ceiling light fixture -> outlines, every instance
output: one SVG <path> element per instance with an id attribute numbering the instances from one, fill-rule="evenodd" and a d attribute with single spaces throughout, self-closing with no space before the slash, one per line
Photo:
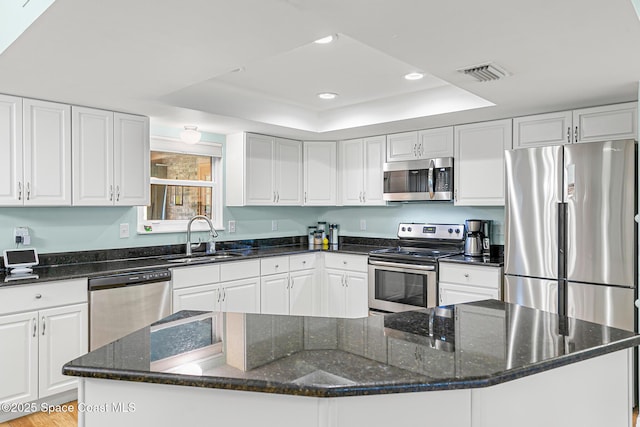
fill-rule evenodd
<path id="1" fill-rule="evenodd" d="M 410 81 L 422 79 L 424 77 L 424 73 L 418 72 L 412 72 L 407 74 L 403 77 L 407 80 L 411 80 Z"/>
<path id="2" fill-rule="evenodd" d="M 201 138 L 201 133 L 197 130 L 197 126 L 185 125 L 184 130 L 180 132 L 180 138 L 182 142 L 189 144 L 195 144 L 199 142 Z"/>
<path id="3" fill-rule="evenodd" d="M 334 99 L 339 95 L 336 93 L 328 92 L 324 92 L 322 93 L 318 93 L 317 96 L 321 99 L 326 100 L 330 100 Z"/>
<path id="4" fill-rule="evenodd" d="M 319 44 L 328 44 L 334 41 L 338 38 L 337 34 L 333 34 L 335 35 L 331 35 L 315 40 L 314 43 Z"/>

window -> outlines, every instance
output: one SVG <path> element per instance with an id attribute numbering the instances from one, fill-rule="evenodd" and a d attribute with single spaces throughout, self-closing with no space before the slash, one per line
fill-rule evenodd
<path id="1" fill-rule="evenodd" d="M 145 234 L 152 233 L 184 232 L 189 219 L 196 215 L 204 215 L 210 218 L 217 230 L 222 228 L 221 145 L 212 143 L 200 143 L 196 145 L 186 145 L 175 139 L 151 138 L 151 150 L 150 205 L 138 208 L 138 232 Z M 208 230 L 205 222 L 195 222 L 192 230 Z"/>

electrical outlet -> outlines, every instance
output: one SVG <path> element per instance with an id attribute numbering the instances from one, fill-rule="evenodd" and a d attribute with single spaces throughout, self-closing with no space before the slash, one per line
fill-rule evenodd
<path id="1" fill-rule="evenodd" d="M 365 219 L 361 219 L 360 222 L 360 229 L 361 231 L 365 231 L 366 229 L 366 221 Z"/>
<path id="2" fill-rule="evenodd" d="M 129 236 L 129 224 L 127 223 L 121 223 L 119 229 L 119 237 L 122 238 L 128 238 Z"/>
<path id="3" fill-rule="evenodd" d="M 28 227 L 15 227 L 14 230 L 14 242 L 18 242 L 23 244 L 24 245 L 29 245 L 30 243 L 30 238 L 29 231 Z"/>
<path id="4" fill-rule="evenodd" d="M 278 229 L 278 221 L 276 220 L 272 220 L 272 224 L 271 229 L 273 231 L 277 231 Z"/>
<path id="5" fill-rule="evenodd" d="M 231 233 L 235 233 L 236 231 L 236 222 L 235 220 L 232 220 L 228 221 L 228 232 Z"/>

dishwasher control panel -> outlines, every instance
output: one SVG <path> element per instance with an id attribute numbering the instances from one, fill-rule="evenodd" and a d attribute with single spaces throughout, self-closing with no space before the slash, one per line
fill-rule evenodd
<path id="1" fill-rule="evenodd" d="M 158 269 L 154 270 L 146 270 L 96 277 L 89 278 L 89 290 L 95 290 L 119 287 L 137 285 L 156 282 L 165 282 L 171 280 L 171 271 L 167 269 Z"/>

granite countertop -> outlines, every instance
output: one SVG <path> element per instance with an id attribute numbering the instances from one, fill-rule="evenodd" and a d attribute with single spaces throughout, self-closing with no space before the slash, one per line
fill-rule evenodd
<path id="1" fill-rule="evenodd" d="M 480 257 L 476 257 L 466 256 L 462 254 L 453 256 L 440 258 L 438 262 L 443 262 L 464 264 L 481 265 L 495 267 L 504 267 L 504 258 L 501 256 L 495 256 L 488 258 Z"/>
<path id="2" fill-rule="evenodd" d="M 490 386 L 638 345 L 640 337 L 630 332 L 493 300 L 354 319 L 349 319 L 232 313 L 180 312 L 67 363 L 63 368 L 64 375 L 94 378 L 321 397 L 334 397 L 474 388 Z"/>
<path id="3" fill-rule="evenodd" d="M 61 264 L 37 266 L 33 268 L 33 273 L 18 280 L 7 280 L 10 275 L 4 270 L 0 271 L 0 288 L 32 283 L 45 283 L 51 281 L 66 280 L 80 278 L 88 278 L 134 271 L 161 268 L 177 268 L 195 265 L 202 265 L 208 262 L 203 262 L 184 264 L 170 262 L 170 259 L 184 257 L 184 254 L 174 254 L 172 255 L 160 255 L 142 256 L 134 258 L 107 260 L 99 260 L 80 262 L 74 262 L 72 255 Z M 338 249 L 309 249 L 308 244 L 298 244 L 250 247 L 244 248 L 231 248 L 218 251 L 237 255 L 229 258 L 207 261 L 211 263 L 238 261 L 248 259 L 272 256 L 300 254 L 315 251 L 355 254 L 365 254 L 378 247 L 362 244 L 341 244 Z"/>

